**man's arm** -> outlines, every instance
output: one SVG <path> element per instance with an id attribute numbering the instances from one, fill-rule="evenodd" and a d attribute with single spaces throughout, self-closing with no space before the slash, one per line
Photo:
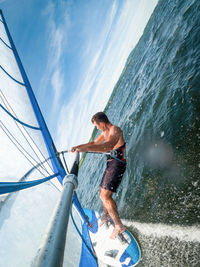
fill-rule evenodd
<path id="1" fill-rule="evenodd" d="M 100 144 L 104 142 L 105 141 L 105 137 L 104 137 L 103 133 L 101 134 L 95 139 L 93 143 L 96 144 Z"/>
<path id="2" fill-rule="evenodd" d="M 92 147 L 95 145 L 103 143 L 105 140 L 104 136 L 105 135 L 101 134 L 92 142 L 91 142 L 84 144 L 73 147 L 69 150 L 72 152 L 86 152 L 90 150 L 87 148 Z"/>
<path id="3" fill-rule="evenodd" d="M 80 152 L 89 152 L 87 151 L 96 152 L 110 152 L 113 148 L 115 144 L 115 143 L 110 142 L 112 141 L 107 141 L 107 142 L 100 144 L 95 144 L 95 143 L 90 145 L 90 143 L 87 147 L 86 150 Z"/>
<path id="4" fill-rule="evenodd" d="M 104 135 L 102 134 L 93 142 L 92 142 L 74 147 L 70 150 L 73 152 L 89 152 L 87 151 L 96 152 L 108 152 L 112 150 L 118 141 L 121 133 L 120 129 L 118 127 L 114 127 L 109 136 L 108 140 L 106 142 L 102 142 L 105 141 Z"/>
<path id="5" fill-rule="evenodd" d="M 121 133 L 119 128 L 115 127 L 114 127 L 109 136 L 106 142 L 98 144 L 94 144 L 90 145 L 87 147 L 88 151 L 97 152 L 110 152 L 114 147 L 117 143 L 119 139 Z"/>

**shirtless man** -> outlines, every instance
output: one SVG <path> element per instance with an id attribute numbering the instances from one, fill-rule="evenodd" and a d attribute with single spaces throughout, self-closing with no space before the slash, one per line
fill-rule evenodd
<path id="1" fill-rule="evenodd" d="M 111 217 L 115 225 L 114 230 L 110 238 L 115 239 L 117 235 L 123 233 L 126 229 L 122 223 L 119 216 L 116 204 L 112 197 L 112 195 L 118 187 L 122 179 L 123 174 L 126 168 L 126 161 L 124 157 L 125 142 L 123 137 L 123 133 L 121 129 L 110 122 L 107 117 L 105 113 L 99 112 L 93 116 L 91 120 L 94 125 L 102 132 L 93 142 L 91 142 L 77 146 L 71 148 L 70 152 L 111 152 L 111 156 L 107 156 L 107 167 L 105 171 L 101 182 L 100 193 L 100 197 L 102 202 L 103 208 L 103 213 L 101 221 L 101 226 L 104 223 Z"/>

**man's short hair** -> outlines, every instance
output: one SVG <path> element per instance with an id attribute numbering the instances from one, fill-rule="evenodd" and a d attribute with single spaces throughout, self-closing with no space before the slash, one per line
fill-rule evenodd
<path id="1" fill-rule="evenodd" d="M 98 124 L 101 122 L 109 123 L 109 119 L 108 118 L 104 112 L 99 112 L 94 115 L 93 116 L 91 120 L 92 123 L 94 123 L 94 121 Z"/>

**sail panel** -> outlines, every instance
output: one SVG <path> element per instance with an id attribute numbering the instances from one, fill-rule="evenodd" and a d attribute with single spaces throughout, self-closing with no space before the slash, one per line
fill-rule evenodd
<path id="1" fill-rule="evenodd" d="M 13 46 L 11 38 L 6 31 L 6 27 L 1 11 L 0 13 L 0 82 L 0 139 L 1 147 L 0 160 L 1 164 L 0 171 L 0 181 L 8 182 L 28 180 L 35 180 L 50 176 L 59 172 L 61 177 L 66 173 L 56 157 L 52 140 L 42 116 L 38 107 L 31 88 L 20 61 Z M 51 182 L 60 190 L 62 190 L 62 185 L 55 177 Z M 34 165 L 38 165 L 30 174 L 24 177 Z M 40 119 L 40 125 L 38 121 L 37 114 Z M 44 162 L 44 164 L 39 165 L 40 162 Z M 50 158 L 49 160 L 45 161 L 46 158 Z M 24 73 L 25 79 L 22 76 Z"/>
<path id="2" fill-rule="evenodd" d="M 79 201 L 76 193 L 74 193 L 73 200 L 73 207 L 74 209 L 77 213 L 81 221 L 81 226 L 82 226 L 80 230 L 80 223 L 79 226 L 79 232 L 81 232 L 82 242 L 81 256 L 80 257 L 79 267 L 85 267 L 89 266 L 93 267 L 97 267 L 97 262 L 93 248 L 89 235 L 88 230 L 88 222 L 89 224 L 88 218 L 84 212 L 84 211 Z"/>
<path id="3" fill-rule="evenodd" d="M 9 45 L 9 40 L 7 36 L 3 22 L 3 19 L 1 13 L 0 15 L 0 29 L 1 35 L 0 39 L 1 37 L 3 41 Z"/>

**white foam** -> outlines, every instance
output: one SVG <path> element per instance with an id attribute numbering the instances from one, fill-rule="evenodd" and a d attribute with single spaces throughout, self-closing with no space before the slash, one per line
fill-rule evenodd
<path id="1" fill-rule="evenodd" d="M 146 223 L 134 222 L 126 220 L 123 220 L 123 223 L 128 227 L 132 227 L 137 228 L 138 231 L 142 234 L 146 236 L 152 236 L 152 235 L 159 238 L 160 237 L 169 236 L 167 237 L 177 238 L 181 241 L 183 241 L 200 242 L 200 227 L 196 226 L 188 226 L 170 225 L 160 224 Z"/>

